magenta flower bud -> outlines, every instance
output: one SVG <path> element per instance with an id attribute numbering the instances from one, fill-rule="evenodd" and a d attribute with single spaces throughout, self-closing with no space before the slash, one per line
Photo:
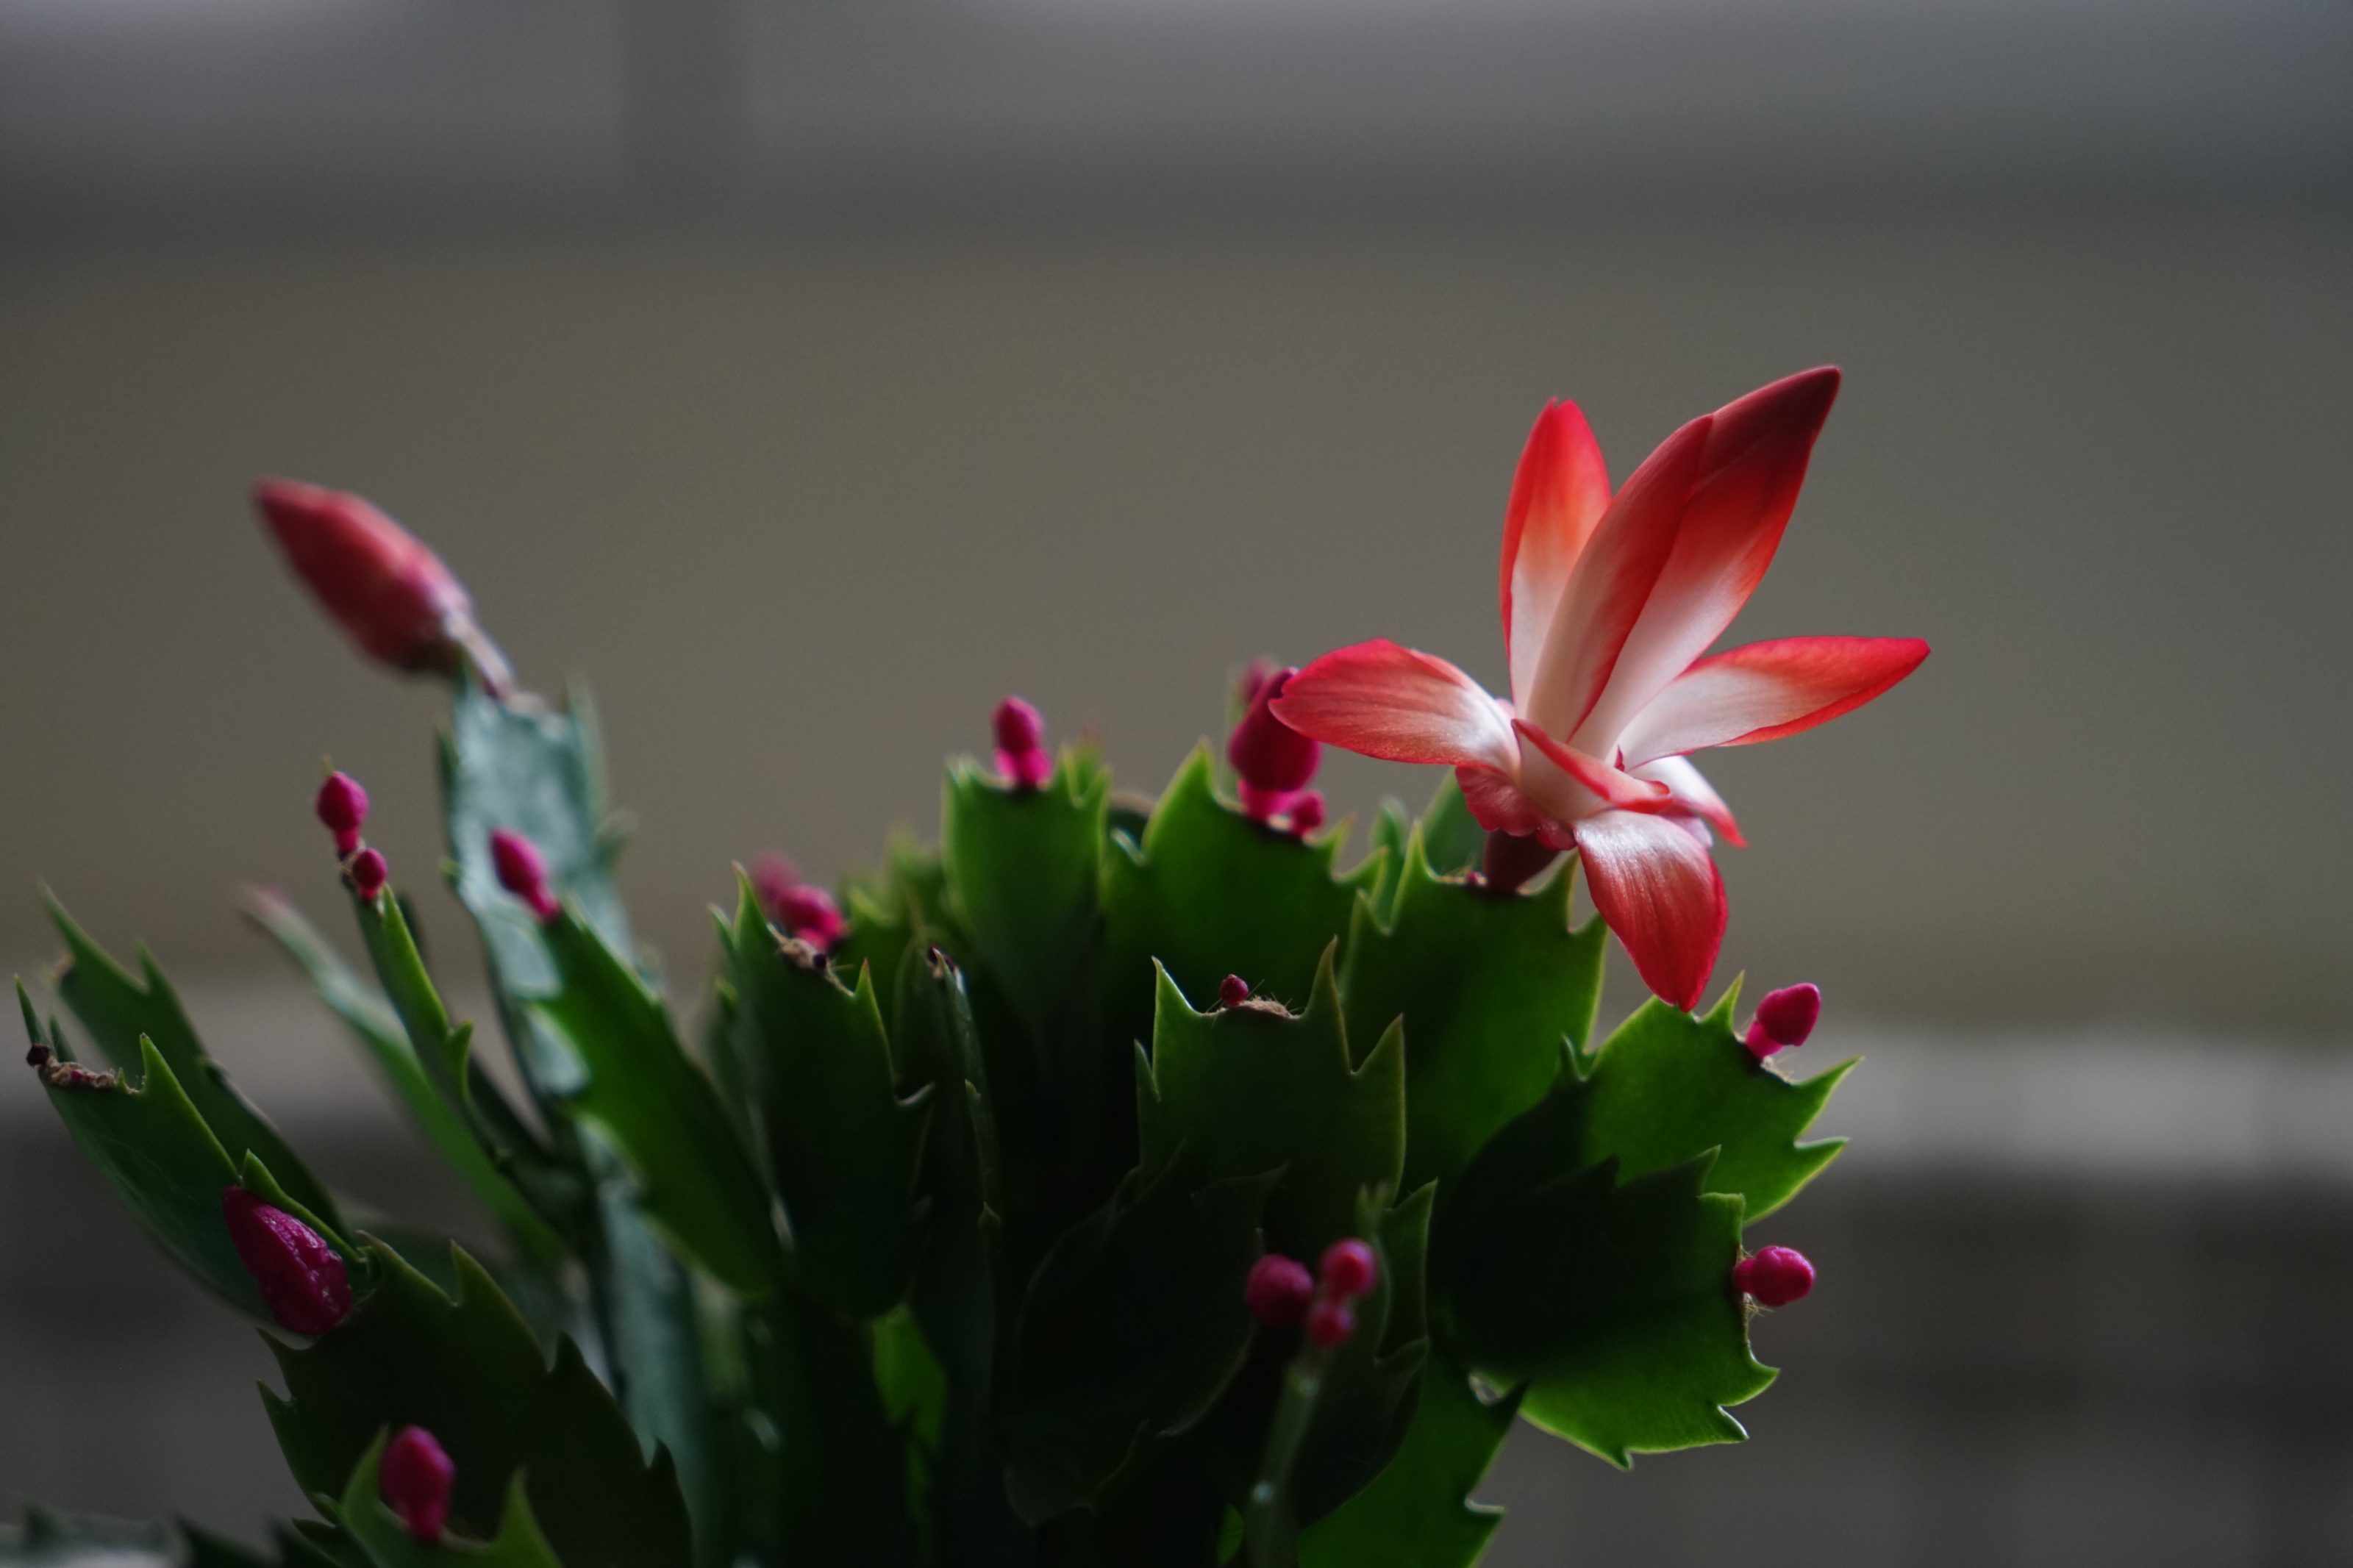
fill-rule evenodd
<path id="1" fill-rule="evenodd" d="M 1793 1048 L 1804 1045 L 1816 1025 L 1820 1012 L 1820 992 L 1816 984 L 1806 983 L 1772 991 L 1762 998 L 1743 1042 L 1761 1060 L 1784 1048 Z"/>
<path id="2" fill-rule="evenodd" d="M 800 885 L 801 878 L 795 863 L 783 856 L 771 852 L 762 854 L 754 859 L 749 870 L 749 877 L 756 901 L 769 919 L 778 924 L 784 923 L 782 910 L 784 898 L 793 889 Z"/>
<path id="3" fill-rule="evenodd" d="M 380 1464 L 379 1489 L 384 1502 L 397 1515 L 411 1536 L 425 1542 L 438 1542 L 447 1529 L 455 1475 L 455 1464 L 432 1434 L 418 1426 L 406 1426 L 386 1446 Z"/>
<path id="4" fill-rule="evenodd" d="M 253 1278 L 267 1310 L 278 1325 L 301 1334 L 323 1334 L 342 1322 L 351 1310 L 352 1294 L 343 1261 L 314 1230 L 295 1216 L 269 1205 L 246 1188 L 231 1187 L 222 1193 L 221 1208 L 234 1247 L 246 1270 Z"/>
<path id="5" fill-rule="evenodd" d="M 1039 751 L 1046 734 L 1042 716 L 1036 707 L 1018 696 L 1007 696 L 992 713 L 992 730 L 996 746 L 999 751 L 1018 754 Z"/>
<path id="6" fill-rule="evenodd" d="M 1229 736 L 1227 756 L 1244 783 L 1268 792 L 1294 792 L 1309 784 L 1320 763 L 1322 743 L 1290 728 L 1273 714 L 1268 705 L 1278 698 L 1297 669 L 1287 668 L 1276 671 L 1260 685 L 1244 715 Z"/>
<path id="7" fill-rule="evenodd" d="M 1055 765 L 1052 754 L 1041 749 L 1020 752 L 998 751 L 995 758 L 999 773 L 1020 790 L 1032 791 L 1041 788 L 1051 779 Z"/>
<path id="8" fill-rule="evenodd" d="M 1271 1253 L 1261 1256 L 1250 1270 L 1245 1288 L 1245 1299 L 1250 1310 L 1259 1321 L 1269 1328 L 1282 1329 L 1298 1325 L 1306 1314 L 1314 1291 L 1314 1282 L 1305 1267 L 1295 1259 Z"/>
<path id="9" fill-rule="evenodd" d="M 1356 1325 L 1353 1310 L 1346 1302 L 1326 1295 L 1315 1299 L 1305 1314 L 1304 1326 L 1307 1339 L 1319 1349 L 1332 1350 L 1345 1342 L 1353 1334 Z"/>
<path id="10" fill-rule="evenodd" d="M 789 935 L 821 952 L 828 952 L 846 933 L 848 922 L 830 895 L 823 889 L 808 884 L 798 884 L 785 890 L 778 902 L 776 921 Z"/>
<path id="11" fill-rule="evenodd" d="M 495 829 L 490 836 L 490 846 L 495 872 L 501 888 L 528 905 L 536 918 L 543 922 L 554 919 L 560 910 L 560 904 L 548 887 L 544 860 L 532 840 L 509 829 Z"/>
<path id="12" fill-rule="evenodd" d="M 388 880 L 388 867 L 384 856 L 373 847 L 362 851 L 352 858 L 347 872 L 353 889 L 361 899 L 373 902 L 383 890 Z"/>
<path id="13" fill-rule="evenodd" d="M 1238 974 L 1229 973 L 1220 983 L 1219 995 L 1219 1005 L 1223 1007 L 1234 1007 L 1248 1000 L 1251 991 L 1249 983 Z"/>
<path id="14" fill-rule="evenodd" d="M 1366 1295 L 1375 1287 L 1378 1273 L 1377 1258 L 1371 1247 L 1362 1240 L 1349 1237 L 1332 1243 L 1319 1259 L 1319 1279 L 1324 1293 L 1340 1300 L 1350 1300 Z"/>
<path id="15" fill-rule="evenodd" d="M 367 654 L 402 672 L 455 671 L 470 659 L 487 686 L 501 690 L 511 678 L 504 659 L 480 631 L 465 589 L 429 549 L 363 498 L 291 480 L 263 479 L 255 486 L 253 500 L 288 563 L 322 607 Z"/>
<path id="16" fill-rule="evenodd" d="M 1324 826 L 1325 819 L 1325 803 L 1319 791 L 1308 790 L 1300 794 L 1290 802 L 1287 814 L 1293 831 L 1303 837 L 1312 835 Z"/>
<path id="17" fill-rule="evenodd" d="M 1285 789 L 1266 789 L 1244 778 L 1238 783 L 1237 794 L 1246 815 L 1255 821 L 1269 823 L 1284 815 L 1295 797 L 1296 792 Z"/>
<path id="18" fill-rule="evenodd" d="M 1770 1246 L 1737 1262 L 1732 1273 L 1734 1287 L 1767 1309 L 1780 1308 L 1802 1299 L 1811 1290 L 1815 1281 L 1815 1268 L 1803 1255 L 1787 1247 Z"/>
<path id="19" fill-rule="evenodd" d="M 339 771 L 332 773 L 322 784 L 314 801 L 317 819 L 332 833 L 338 855 L 348 856 L 359 847 L 362 828 L 369 812 L 369 798 L 364 787 L 347 774 Z"/>

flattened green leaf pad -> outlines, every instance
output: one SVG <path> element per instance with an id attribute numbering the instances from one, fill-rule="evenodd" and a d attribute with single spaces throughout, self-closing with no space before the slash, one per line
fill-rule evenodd
<path id="1" fill-rule="evenodd" d="M 1352 1068 L 1327 947 L 1303 1017 L 1258 1002 L 1196 1013 L 1166 970 L 1159 972 L 1153 1056 L 1139 1070 L 1138 1111 L 1143 1170 L 1156 1173 L 1180 1158 L 1197 1183 L 1281 1171 L 1265 1215 L 1271 1249 L 1312 1258 L 1332 1241 L 1356 1233 L 1359 1194 L 1367 1189 L 1394 1191 L 1404 1150 L 1406 1065 L 1401 1039 L 1391 1030 L 1359 1068 Z"/>
<path id="2" fill-rule="evenodd" d="M 1589 1037 L 1599 999 L 1606 931 L 1597 919 L 1577 931 L 1567 926 L 1570 879 L 1565 872 L 1532 895 L 1499 897 L 1433 873 L 1419 830 L 1409 844 L 1391 919 L 1385 926 L 1366 901 L 1356 905 L 1340 983 L 1352 1039 L 1369 1040 L 1402 1016 L 1406 1038 L 1408 1144 L 1403 1180 L 1408 1188 L 1455 1177 L 1493 1132 L 1542 1099 L 1559 1069 L 1563 1038 L 1581 1044 Z"/>
<path id="3" fill-rule="evenodd" d="M 1403 1445 L 1389 1464 L 1362 1492 L 1303 1532 L 1299 1542 L 1301 1568 L 1361 1568 L 1366 1563 L 1395 1563 L 1419 1568 L 1472 1568 L 1502 1520 L 1502 1510 L 1472 1503 L 1469 1495 L 1483 1478 L 1511 1426 L 1519 1400 L 1513 1396 L 1490 1404 L 1480 1399 L 1461 1367 L 1433 1361 L 1421 1380 L 1419 1402 Z"/>
<path id="4" fill-rule="evenodd" d="M 1853 1062 L 1843 1063 L 1803 1082 L 1792 1082 L 1742 1047 L 1730 1026 L 1738 994 L 1736 984 L 1709 1015 L 1695 1018 L 1651 998 L 1616 1031 L 1589 1070 L 1584 1128 L 1588 1159 L 1615 1157 L 1628 1180 L 1682 1163 L 1713 1148 L 1719 1152 L 1705 1175 L 1704 1191 L 1744 1195 L 1748 1224 L 1782 1206 L 1844 1147 L 1845 1139 L 1797 1143 Z"/>

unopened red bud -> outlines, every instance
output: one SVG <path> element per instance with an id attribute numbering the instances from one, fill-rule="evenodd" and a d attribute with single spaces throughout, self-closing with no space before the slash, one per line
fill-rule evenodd
<path id="1" fill-rule="evenodd" d="M 480 630 L 465 589 L 429 549 L 362 497 L 295 481 L 265 479 L 255 486 L 253 500 L 290 565 L 322 606 L 367 654 L 404 672 L 436 670 L 452 674 L 470 659 L 487 686 L 501 690 L 510 677 L 503 658 Z"/>
<path id="2" fill-rule="evenodd" d="M 754 858 L 749 870 L 749 876 L 755 899 L 763 911 L 773 921 L 783 924 L 782 903 L 786 894 L 800 884 L 800 875 L 794 862 L 779 854 L 765 853 Z"/>
<path id="3" fill-rule="evenodd" d="M 455 1477 L 455 1463 L 430 1432 L 413 1425 L 399 1431 L 385 1447 L 379 1469 L 379 1489 L 383 1500 L 401 1520 L 411 1537 L 428 1542 L 438 1542 L 446 1532 Z"/>
<path id="4" fill-rule="evenodd" d="M 1815 1282 L 1815 1268 L 1803 1255 L 1787 1247 L 1770 1246 L 1737 1262 L 1732 1275 L 1734 1287 L 1766 1308 L 1779 1308 L 1797 1301 L 1809 1294 Z"/>
<path id="5" fill-rule="evenodd" d="M 1008 696 L 997 707 L 992 715 L 992 731 L 997 750 L 1016 754 L 1039 751 L 1043 744 L 1045 731 L 1042 716 L 1036 707 L 1018 696 Z"/>
<path id="6" fill-rule="evenodd" d="M 1240 974 L 1229 973 L 1220 983 L 1219 995 L 1219 1005 L 1224 1007 L 1234 1007 L 1248 1000 L 1250 994 L 1250 985 Z"/>
<path id="7" fill-rule="evenodd" d="M 1041 749 L 1018 752 L 1000 750 L 995 758 L 999 773 L 1022 791 L 1032 791 L 1042 788 L 1051 778 L 1055 765 L 1052 754 Z"/>
<path id="8" fill-rule="evenodd" d="M 1303 837 L 1312 835 L 1324 826 L 1325 819 L 1325 802 L 1319 792 L 1309 790 L 1295 796 L 1290 803 L 1287 815 L 1293 830 Z"/>
<path id="9" fill-rule="evenodd" d="M 388 880 L 388 867 L 384 856 L 373 847 L 362 851 L 353 858 L 347 870 L 353 889 L 363 900 L 372 901 L 381 893 Z"/>
<path id="10" fill-rule="evenodd" d="M 1357 1238 L 1345 1238 L 1328 1246 L 1319 1261 L 1319 1280 L 1324 1293 L 1343 1300 L 1355 1300 L 1371 1291 L 1378 1278 L 1377 1258 L 1371 1247 Z"/>
<path id="11" fill-rule="evenodd" d="M 1295 792 L 1289 790 L 1271 790 L 1263 788 L 1246 779 L 1239 781 L 1237 794 L 1246 815 L 1255 821 L 1270 823 L 1283 816 L 1295 797 Z"/>
<path id="12" fill-rule="evenodd" d="M 827 890 L 808 884 L 799 884 L 785 890 L 778 902 L 776 922 L 789 934 L 820 952 L 828 952 L 846 933 L 848 922 Z"/>
<path id="13" fill-rule="evenodd" d="M 1315 1288 L 1306 1267 L 1295 1259 L 1276 1253 L 1261 1256 L 1250 1270 L 1245 1288 L 1246 1303 L 1259 1321 L 1271 1328 L 1289 1328 L 1300 1323 L 1307 1312 Z"/>
<path id="14" fill-rule="evenodd" d="M 352 1294 L 343 1261 L 316 1231 L 293 1215 L 273 1206 L 245 1188 L 232 1187 L 222 1192 L 221 1207 L 232 1243 L 244 1268 L 254 1280 L 266 1308 L 279 1326 L 304 1334 L 322 1335 L 340 1324 L 351 1310 Z"/>
<path id="15" fill-rule="evenodd" d="M 1784 1049 L 1803 1046 L 1815 1026 L 1820 1012 L 1820 992 L 1816 984 L 1806 983 L 1769 992 L 1760 1002 L 1743 1042 L 1760 1060 Z"/>
<path id="16" fill-rule="evenodd" d="M 543 921 L 553 920 L 560 911 L 560 904 L 548 887 L 544 859 L 530 839 L 509 829 L 496 829 L 489 836 L 494 870 L 501 888 L 528 905 L 535 917 Z"/>
<path id="17" fill-rule="evenodd" d="M 1345 1301 L 1324 1295 L 1316 1298 L 1307 1310 L 1304 1320 L 1305 1336 L 1318 1348 L 1331 1350 L 1344 1343 L 1355 1333 L 1356 1319 L 1352 1307 Z"/>
<path id="18" fill-rule="evenodd" d="M 314 806 L 318 820 L 332 833 L 338 855 L 349 855 L 359 847 L 361 831 L 369 812 L 369 798 L 364 787 L 344 773 L 332 772 L 318 791 Z"/>
<path id="19" fill-rule="evenodd" d="M 1321 743 L 1292 729 L 1273 715 L 1268 704 L 1279 697 L 1296 668 L 1278 669 L 1258 687 L 1244 715 L 1229 736 L 1227 756 L 1242 781 L 1262 792 L 1292 792 L 1305 786 L 1313 777 L 1320 763 Z"/>

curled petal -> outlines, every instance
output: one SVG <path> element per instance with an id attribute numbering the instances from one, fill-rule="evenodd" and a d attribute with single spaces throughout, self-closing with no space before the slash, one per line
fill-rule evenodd
<path id="1" fill-rule="evenodd" d="M 1695 1006 L 1715 963 L 1726 923 L 1727 907 L 1721 879 L 1706 847 L 1668 817 L 1625 811 L 1605 811 L 1577 823 L 1575 837 L 1596 908 L 1628 951 L 1643 980 L 1660 998 L 1687 1012 Z"/>
<path id="2" fill-rule="evenodd" d="M 1590 752 L 1609 754 L 1630 720 L 1720 636 L 1749 597 L 1769 564 L 1789 519 L 1815 441 L 1840 385 L 1836 369 L 1820 368 L 1785 378 L 1726 405 L 1712 416 L 1699 473 L 1683 510 L 1673 550 L 1617 657 L 1604 693 L 1572 737 Z"/>
<path id="3" fill-rule="evenodd" d="M 1685 507 L 1699 476 L 1710 433 L 1710 417 L 1702 417 L 1672 434 L 1630 477 L 1596 528 L 1551 621 L 1546 645 L 1525 689 L 1525 714 L 1550 734 L 1573 735 L 1607 689 L 1625 646 L 1674 550 Z"/>
<path id="4" fill-rule="evenodd" d="M 1509 773 L 1517 760 L 1506 711 L 1475 680 L 1450 663 L 1380 638 L 1329 652 L 1293 676 L 1269 707 L 1277 718 L 1301 734 L 1377 758 L 1401 762 L 1478 766 Z"/>
<path id="5" fill-rule="evenodd" d="M 1635 776 L 1659 783 L 1667 788 L 1675 808 L 1687 812 L 1700 824 L 1721 831 L 1732 845 L 1746 847 L 1746 840 L 1730 808 L 1696 766 L 1682 756 L 1662 757 L 1630 770 Z"/>
<path id="6" fill-rule="evenodd" d="M 1532 429 L 1519 464 L 1507 508 L 1501 562 L 1501 613 L 1511 671 L 1511 690 L 1515 705 L 1528 700 L 1549 630 L 1580 554 L 1609 506 L 1611 491 L 1601 451 L 1579 407 L 1570 401 L 1549 403 Z"/>
<path id="7" fill-rule="evenodd" d="M 1909 675 L 1928 656 L 1928 645 L 1920 639 L 1814 637 L 1755 643 L 1701 660 L 1670 683 L 1628 726 L 1620 744 L 1630 762 L 1639 766 L 1655 758 L 1715 746 L 1749 744 L 1778 739 L 1829 721 L 1865 704 Z"/>
<path id="8" fill-rule="evenodd" d="M 1572 822 L 1599 809 L 1612 808 L 1657 812 L 1671 805 L 1668 785 L 1637 777 L 1559 743 L 1525 721 L 1514 720 L 1512 725 L 1523 746 L 1521 783 L 1531 796 L 1546 803 L 1562 822 Z"/>

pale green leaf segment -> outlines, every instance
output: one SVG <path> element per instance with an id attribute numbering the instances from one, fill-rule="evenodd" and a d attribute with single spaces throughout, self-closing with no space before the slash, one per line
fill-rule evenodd
<path id="1" fill-rule="evenodd" d="M 459 685 L 441 756 L 454 890 L 478 926 L 495 1004 L 528 1097 L 512 1102 L 445 1005 L 404 899 L 353 900 L 372 985 L 282 901 L 254 908 L 534 1275 L 519 1276 L 588 1342 L 541 1342 L 484 1270 L 459 1252 L 436 1285 L 391 1246 L 348 1231 L 333 1197 L 218 1072 L 153 963 L 134 980 L 57 910 L 70 954 L 58 989 L 118 1072 L 45 1075 L 66 1124 L 166 1251 L 242 1309 L 260 1310 L 218 1215 L 221 1189 L 240 1183 L 306 1218 L 348 1256 L 359 1300 L 348 1321 L 301 1348 L 276 1345 L 287 1391 L 268 1400 L 289 1463 L 323 1517 L 280 1537 L 279 1562 L 349 1568 L 465 1561 L 522 1568 L 827 1563 L 893 1568 L 1403 1564 L 1451 1568 L 1475 1563 L 1498 1517 L 1469 1500 L 1516 1416 L 1611 1459 L 1739 1436 L 1728 1409 L 1767 1385 L 1730 1280 L 1743 1226 L 1785 1204 L 1838 1150 L 1799 1141 L 1844 1069 L 1794 1082 L 1739 1045 L 1734 995 L 1696 1019 L 1653 1004 L 1596 1043 L 1604 931 L 1571 922 L 1572 868 L 1513 897 L 1479 885 L 1480 833 L 1450 780 L 1420 818 L 1384 810 L 1361 863 L 1341 868 L 1342 830 L 1303 841 L 1243 816 L 1199 750 L 1149 809 L 1119 796 L 1092 750 L 1069 750 L 1044 788 L 1020 791 L 966 763 L 949 773 L 939 855 L 895 844 L 883 872 L 848 889 L 849 936 L 824 955 L 776 930 L 739 877 L 703 1023 L 684 1033 L 628 934 L 590 713 Z M 1245 1310 L 1242 1279 L 1269 1250 L 1308 1260 L 1345 1235 L 1371 1241 L 1383 1267 L 1347 1344 L 1313 1363 Z M 411 1422 L 432 1429 L 459 1467 L 457 1525 L 439 1546 L 410 1539 L 374 1495 L 383 1438 Z M 497 886 L 487 841 L 501 826 L 529 836 L 548 861 L 563 910 L 543 923 Z M 187 1536 L 192 1562 L 268 1562 Z M 61 1065 L 70 1053 L 26 1000 L 27 1027 Z"/>

